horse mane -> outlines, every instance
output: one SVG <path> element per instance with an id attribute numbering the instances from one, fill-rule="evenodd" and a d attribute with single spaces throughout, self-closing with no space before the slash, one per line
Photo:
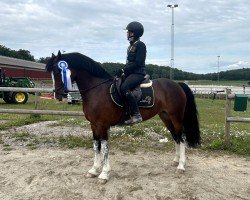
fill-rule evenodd
<path id="1" fill-rule="evenodd" d="M 103 78 L 109 78 L 113 77 L 101 66 L 101 64 L 86 56 L 82 54 L 76 52 L 74 53 L 62 54 L 60 60 L 64 60 L 65 61 L 69 64 L 69 68 L 71 68 L 79 70 L 84 70 L 96 77 Z"/>

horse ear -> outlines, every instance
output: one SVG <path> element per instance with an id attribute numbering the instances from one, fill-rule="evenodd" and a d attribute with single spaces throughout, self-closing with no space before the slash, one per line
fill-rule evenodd
<path id="1" fill-rule="evenodd" d="M 59 49 L 58 54 L 59 59 L 61 57 L 61 53 Z"/>
<path id="2" fill-rule="evenodd" d="M 55 54 L 53 52 L 51 57 L 54 58 L 55 56 Z"/>

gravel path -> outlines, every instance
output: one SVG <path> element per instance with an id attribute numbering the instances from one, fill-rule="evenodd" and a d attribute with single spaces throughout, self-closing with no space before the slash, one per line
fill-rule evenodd
<path id="1" fill-rule="evenodd" d="M 110 200 L 128 200 L 132 199 L 153 200 L 229 200 L 250 200 L 250 165 L 249 158 L 245 158 L 232 155 L 218 155 L 198 150 L 188 150 L 188 158 L 185 174 L 180 174 L 176 173 L 176 167 L 172 166 L 173 153 L 141 151 L 134 153 L 130 153 L 110 148 L 111 152 L 110 159 L 112 171 L 110 180 L 107 184 L 103 185 L 98 184 L 97 178 L 89 179 L 85 177 L 86 172 L 91 168 L 93 157 L 93 152 L 89 149 L 76 149 L 72 150 L 68 149 L 51 147 L 52 148 L 40 148 L 33 150 L 18 146 L 10 151 L 4 151 L 4 146 L 0 144 L 0 199 L 3 200 L 41 200 L 59 200 L 97 199 Z M 42 135 L 58 131 L 62 134 L 68 128 L 58 126 L 54 127 L 50 126 L 48 122 L 43 122 L 38 125 L 34 125 L 25 126 L 25 130 L 34 134 L 38 129 Z M 78 128 L 84 133 L 84 129 L 79 127 L 70 128 L 72 132 L 78 132 Z M 20 127 L 11 131 L 20 131 Z"/>

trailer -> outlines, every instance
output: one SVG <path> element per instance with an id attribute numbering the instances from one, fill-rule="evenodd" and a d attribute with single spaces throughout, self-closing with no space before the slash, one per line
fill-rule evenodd
<path id="1" fill-rule="evenodd" d="M 72 86 L 72 90 L 74 91 L 68 92 L 67 97 L 68 104 L 75 104 L 81 102 L 82 102 L 82 98 L 76 83 L 73 83 Z"/>

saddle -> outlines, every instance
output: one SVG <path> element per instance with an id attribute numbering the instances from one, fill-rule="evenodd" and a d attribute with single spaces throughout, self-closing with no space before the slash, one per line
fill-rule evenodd
<path id="1" fill-rule="evenodd" d="M 145 75 L 145 78 L 143 82 L 132 91 L 131 92 L 136 99 L 137 101 L 138 106 L 142 108 L 149 108 L 154 106 L 155 99 L 154 94 L 154 90 L 152 86 L 152 82 L 149 75 Z M 110 87 L 110 92 L 111 98 L 116 105 L 120 107 L 124 107 L 124 101 L 121 94 L 120 87 L 122 83 L 122 78 L 115 78 L 114 82 Z"/>

